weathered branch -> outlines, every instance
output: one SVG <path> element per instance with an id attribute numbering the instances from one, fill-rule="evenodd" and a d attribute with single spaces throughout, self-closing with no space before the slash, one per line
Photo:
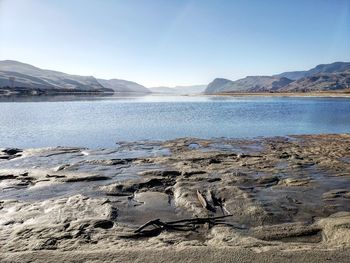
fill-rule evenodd
<path id="1" fill-rule="evenodd" d="M 230 215 L 226 215 L 214 217 L 204 217 L 200 218 L 202 217 L 188 219 L 184 219 L 180 220 L 167 222 L 167 224 L 171 224 L 187 222 L 199 222 L 206 221 L 206 222 L 210 220 L 215 220 L 224 218 L 228 217 L 232 217 L 234 215 L 228 214 Z"/>
<path id="2" fill-rule="evenodd" d="M 207 223 L 211 226 L 215 225 L 224 224 L 235 227 L 237 227 L 225 222 L 221 219 L 228 217 L 230 217 L 233 215 L 223 215 L 225 216 L 209 217 L 200 217 L 196 218 L 184 219 L 173 221 L 163 222 L 159 219 L 150 220 L 135 230 L 133 235 L 127 236 L 123 236 L 128 238 L 145 237 L 155 236 L 160 234 L 164 230 L 187 231 L 193 231 L 199 226 L 197 225 L 202 225 Z M 145 229 L 150 226 L 155 227 L 151 229 Z"/>
<path id="3" fill-rule="evenodd" d="M 147 222 L 143 225 L 138 228 L 138 229 L 133 232 L 136 233 L 137 233 L 141 231 L 148 226 L 153 225 L 157 225 L 157 226 L 161 223 L 160 219 L 154 219 L 156 220 L 151 220 Z"/>

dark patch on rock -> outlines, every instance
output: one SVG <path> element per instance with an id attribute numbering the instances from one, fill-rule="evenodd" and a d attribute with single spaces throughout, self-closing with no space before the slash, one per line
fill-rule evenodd
<path id="1" fill-rule="evenodd" d="M 208 163 L 211 164 L 217 164 L 221 163 L 221 160 L 216 158 L 213 158 L 209 159 Z"/>
<path id="2" fill-rule="evenodd" d="M 39 247 L 34 248 L 34 250 L 53 250 L 57 249 L 57 241 L 59 241 L 55 238 L 50 238 L 48 239 L 38 246 Z"/>
<path id="3" fill-rule="evenodd" d="M 108 215 L 108 218 L 111 220 L 116 220 L 118 216 L 118 208 L 116 207 L 111 207 L 110 211 Z"/>
<path id="4" fill-rule="evenodd" d="M 180 176 L 181 174 L 181 172 L 174 170 L 153 170 L 151 171 L 146 171 L 141 173 L 142 176 L 151 176 L 168 177 L 173 177 Z"/>
<path id="5" fill-rule="evenodd" d="M 123 164 L 127 164 L 136 160 L 138 159 L 136 158 L 125 158 L 123 159 L 113 159 L 111 160 L 113 165 Z"/>
<path id="6" fill-rule="evenodd" d="M 212 183 L 213 182 L 217 182 L 223 180 L 220 178 L 209 178 L 207 181 L 207 182 Z"/>
<path id="7" fill-rule="evenodd" d="M 92 181 L 107 180 L 111 179 L 110 177 L 99 175 L 94 175 L 90 176 L 84 177 L 79 177 L 69 178 L 65 179 L 65 182 L 87 182 Z"/>
<path id="8" fill-rule="evenodd" d="M 134 158 L 124 158 L 122 159 L 117 159 L 99 160 L 92 160 L 87 162 L 91 164 L 102 165 L 123 165 L 128 164 L 138 159 Z"/>
<path id="9" fill-rule="evenodd" d="M 51 175 L 47 174 L 46 177 L 49 178 L 64 178 L 67 176 L 63 175 Z"/>
<path id="10" fill-rule="evenodd" d="M 159 186 L 162 186 L 164 182 L 163 181 L 163 180 L 157 178 L 153 178 L 146 182 L 142 183 L 141 183 L 138 185 L 139 189 L 142 188 L 151 188 Z"/>
<path id="11" fill-rule="evenodd" d="M 284 152 L 280 154 L 279 157 L 281 159 L 286 159 L 291 157 L 291 155 L 289 153 L 285 152 Z"/>
<path id="12" fill-rule="evenodd" d="M 31 182 L 36 180 L 36 178 L 32 177 L 24 176 L 26 177 L 18 177 L 18 179 L 21 179 L 23 181 L 30 181 Z"/>
<path id="13" fill-rule="evenodd" d="M 205 174 L 206 172 L 207 171 L 203 171 L 199 170 L 200 171 L 186 171 L 182 172 L 182 175 L 186 177 L 194 175 Z"/>
<path id="14" fill-rule="evenodd" d="M 274 185 L 278 183 L 280 179 L 279 178 L 278 176 L 263 176 L 261 177 L 257 180 L 259 184 L 270 185 Z"/>
<path id="15" fill-rule="evenodd" d="M 16 179 L 17 177 L 12 174 L 8 174 L 10 175 L 0 175 L 0 180 L 12 179 Z"/>
<path id="16" fill-rule="evenodd" d="M 96 228 L 109 229 L 113 227 L 114 223 L 112 221 L 104 219 L 105 220 L 99 220 L 93 223 L 93 227 Z"/>
<path id="17" fill-rule="evenodd" d="M 114 196 L 131 196 L 136 191 L 149 190 L 163 192 L 166 188 L 174 185 L 175 181 L 174 179 L 170 178 L 152 178 L 148 180 L 143 182 L 130 184 L 119 184 L 114 187 L 114 189 L 107 192 L 107 195 Z"/>

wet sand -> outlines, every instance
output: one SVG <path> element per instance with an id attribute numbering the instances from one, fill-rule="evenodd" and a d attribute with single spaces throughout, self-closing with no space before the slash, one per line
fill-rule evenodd
<path id="1" fill-rule="evenodd" d="M 119 143 L 114 149 L 90 149 L 61 147 L 34 149 L 0 149 L 0 262 L 109 262 L 114 260 L 151 262 L 156 261 L 221 262 L 225 261 L 240 262 L 266 261 L 271 262 L 327 262 L 347 262 L 350 252 L 350 134 L 330 134 L 263 138 L 244 140 L 215 139 L 207 140 L 187 138 L 158 142 Z M 136 233 L 137 228 L 155 218 L 160 220 Z M 200 219 L 189 224 L 186 220 Z M 218 220 L 211 218 L 227 216 Z M 179 220 L 183 223 L 170 224 Z"/>

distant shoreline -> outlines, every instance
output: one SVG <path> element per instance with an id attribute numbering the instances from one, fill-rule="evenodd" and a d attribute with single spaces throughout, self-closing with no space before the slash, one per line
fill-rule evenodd
<path id="1" fill-rule="evenodd" d="M 104 96 L 123 95 L 127 94 L 144 95 L 148 95 L 152 93 L 125 92 L 119 92 L 97 91 L 46 91 L 42 91 L 32 90 L 34 91 L 29 90 L 24 92 L 20 92 L 16 91 L 14 92 L 7 90 L 2 90 L 0 87 L 0 98 L 9 97 L 35 97 L 66 96 L 70 96 L 75 95 L 79 96 L 83 95 L 90 96 Z"/>
<path id="2" fill-rule="evenodd" d="M 205 94 L 203 95 L 212 96 L 231 96 L 235 97 L 242 96 L 254 96 L 261 97 L 259 96 L 270 97 L 346 97 L 346 98 L 350 97 L 350 92 L 318 92 L 298 93 L 262 93 L 264 92 L 258 93 L 246 93 L 242 92 L 244 93 L 225 93 L 209 94 Z"/>
<path id="3" fill-rule="evenodd" d="M 147 96 L 151 95 L 160 96 L 158 95 L 167 96 L 207 96 L 211 97 L 220 96 L 225 96 L 240 97 L 244 96 L 261 97 L 323 97 L 346 98 L 350 98 L 350 91 L 342 92 L 282 92 L 278 92 L 274 93 L 268 92 L 232 92 L 209 94 L 202 93 L 184 94 L 173 94 L 152 92 L 152 93 L 125 92 L 118 92 L 96 91 L 56 91 L 58 90 L 50 91 L 41 91 L 33 90 L 19 91 L 17 90 L 13 92 L 6 89 L 0 88 L 0 98 L 9 97 L 35 97 L 66 96 L 78 95 L 95 96 L 99 96 L 132 95 L 142 95 Z"/>

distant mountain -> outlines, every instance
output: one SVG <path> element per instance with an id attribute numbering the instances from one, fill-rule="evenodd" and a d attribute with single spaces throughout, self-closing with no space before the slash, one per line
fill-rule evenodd
<path id="1" fill-rule="evenodd" d="M 292 80 L 296 80 L 317 74 L 324 73 L 337 73 L 344 72 L 350 69 L 350 62 L 333 62 L 335 63 L 327 64 L 321 64 L 317 66 L 316 67 L 306 71 L 299 71 L 285 72 L 274 76 L 280 77 L 284 77 L 288 78 Z"/>
<path id="2" fill-rule="evenodd" d="M 71 75 L 55 71 L 41 69 L 28 64 L 15 61 L 6 60 L 4 61 L 0 61 L 0 87 L 4 88 L 5 87 L 11 88 L 21 92 L 25 91 L 30 92 L 46 93 L 65 92 L 111 92 L 113 91 L 103 86 L 92 76 L 83 76 Z"/>
<path id="3" fill-rule="evenodd" d="M 103 79 L 98 79 L 98 82 L 101 84 L 106 88 L 112 89 L 114 92 L 119 93 L 123 92 L 132 93 L 150 93 L 151 91 L 145 87 L 137 83 L 131 81 L 116 79 L 105 80 Z"/>
<path id="4" fill-rule="evenodd" d="M 274 91 L 279 89 L 292 82 L 290 79 L 282 77 L 282 78 L 278 77 L 264 76 L 248 76 L 248 77 L 234 81 L 229 80 L 220 78 L 216 79 L 207 86 L 205 93 L 210 94 L 216 93 L 237 92 L 259 92 Z"/>
<path id="5" fill-rule="evenodd" d="M 299 79 L 285 86 L 278 91 L 283 92 L 302 92 L 329 91 L 350 90 L 350 70 L 340 73 L 322 73 L 316 74 Z"/>
<path id="6" fill-rule="evenodd" d="M 319 91 L 340 90 L 349 88 L 349 81 L 350 63 L 346 62 L 336 62 L 331 64 L 325 64 L 319 65 L 314 68 L 307 71 L 303 71 L 285 72 L 277 75 L 269 76 L 249 76 L 245 78 L 234 81 L 220 78 L 214 79 L 206 88 L 205 93 L 209 94 L 243 92 L 298 92 Z"/>
<path id="7" fill-rule="evenodd" d="M 189 86 L 185 86 L 165 87 L 153 87 L 149 89 L 154 93 L 171 94 L 178 94 L 182 95 L 189 94 L 198 94 L 203 93 L 207 86 L 205 85 L 191 85 Z"/>
<path id="8" fill-rule="evenodd" d="M 121 80 L 98 80 L 92 76 L 84 76 L 72 75 L 56 71 L 41 69 L 31 65 L 11 60 L 6 60 L 4 61 L 0 61 L 0 94 L 46 94 L 69 93 L 105 93 L 124 92 L 125 89 L 128 92 L 138 92 L 141 90 L 144 92 L 150 92 L 142 86 L 135 83 Z M 119 82 L 119 90 L 115 82 Z"/>
<path id="9" fill-rule="evenodd" d="M 161 87 L 153 87 L 149 88 L 153 94 L 154 93 L 169 94 L 176 94 L 177 92 L 178 91 L 173 88 L 160 86 Z"/>

